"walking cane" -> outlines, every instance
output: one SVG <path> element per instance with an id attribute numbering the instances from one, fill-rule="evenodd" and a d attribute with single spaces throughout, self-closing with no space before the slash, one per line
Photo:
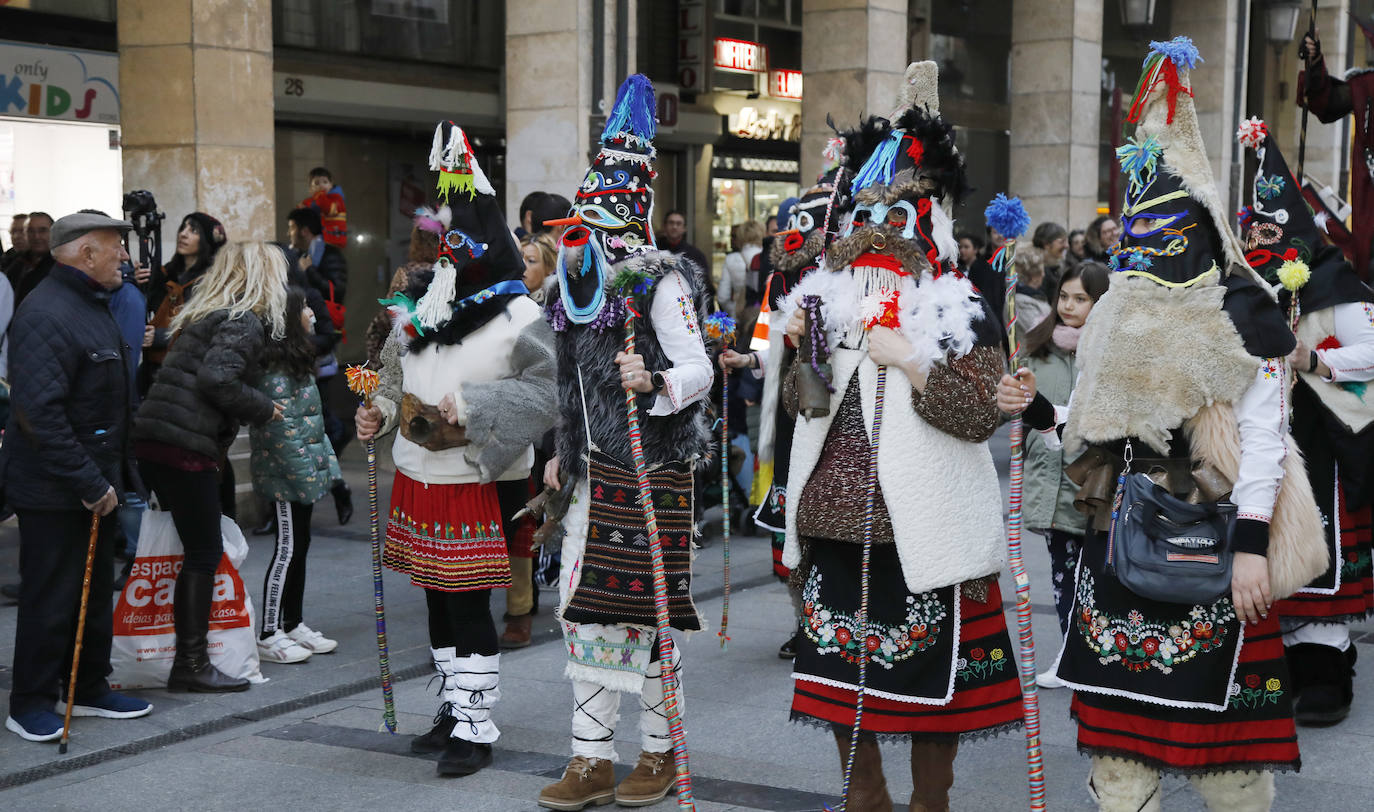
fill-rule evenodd
<path id="1" fill-rule="evenodd" d="M 395 735 L 398 731 L 386 633 L 381 554 L 375 438 L 365 441 L 368 474 L 371 563 L 374 591 L 374 607 L 380 676 L 384 702 L 384 714 L 380 729 Z M 380 385 L 380 377 L 376 370 L 367 369 L 365 364 L 347 366 L 346 378 L 349 389 L 361 397 L 365 407 L 372 407 L 372 398 Z"/>
<path id="2" fill-rule="evenodd" d="M 101 517 L 93 512 L 86 555 L 78 622 L 72 657 L 72 665 L 68 683 L 68 693 L 62 734 L 59 746 L 59 754 L 67 754 L 68 746 L 72 709 L 74 704 L 78 670 L 86 622 L 86 616 L 90 592 L 92 571 Z"/>
<path id="3" fill-rule="evenodd" d="M 722 649 L 726 648 L 730 639 L 727 632 L 730 589 L 730 545 L 731 527 L 730 496 L 731 486 L 729 466 L 728 391 L 729 373 L 722 369 L 722 405 L 720 418 L 723 527 L 723 565 L 724 585 L 722 618 L 718 636 Z M 708 337 L 717 342 L 724 349 L 728 349 L 734 340 L 737 326 L 737 321 L 722 310 L 709 315 L 705 320 L 704 329 Z"/>
<path id="4" fill-rule="evenodd" d="M 694 810 L 687 750 L 678 699 L 678 686 L 672 655 L 665 569 L 662 545 L 650 488 L 639 422 L 637 392 L 629 386 L 625 388 L 629 438 L 636 473 L 640 503 L 643 509 L 648 532 L 652 567 L 652 579 L 662 686 L 673 745 L 678 803 L 679 808 Z M 644 273 L 626 269 L 620 272 L 612 283 L 625 297 L 625 354 L 635 354 L 635 292 L 645 293 L 653 282 Z"/>
<path id="5" fill-rule="evenodd" d="M 1023 420 L 1018 415 L 1010 424 L 1010 462 L 1008 512 L 1008 563 L 1016 588 L 1016 609 L 1019 653 L 1018 663 L 1025 730 L 1030 809 L 1036 812 L 1046 809 L 1044 769 L 1041 742 L 1029 578 L 1023 557 L 1021 541 L 1024 450 Z M 1005 273 L 1009 368 L 1014 376 L 1019 361 L 1020 347 L 1016 333 L 1015 291 L 1018 280 L 1014 261 L 1016 239 L 1028 228 L 1030 220 L 1019 198 L 1008 198 L 999 192 L 984 211 L 987 223 L 1005 238 L 1005 243 L 993 258 L 994 270 Z"/>

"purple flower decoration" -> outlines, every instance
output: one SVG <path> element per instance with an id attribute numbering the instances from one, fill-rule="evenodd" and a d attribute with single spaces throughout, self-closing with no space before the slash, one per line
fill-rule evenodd
<path id="1" fill-rule="evenodd" d="M 546 321 L 555 332 L 565 332 L 568 326 L 568 319 L 564 305 L 561 298 L 553 298 L 546 306 L 544 310 L 544 317 Z"/>

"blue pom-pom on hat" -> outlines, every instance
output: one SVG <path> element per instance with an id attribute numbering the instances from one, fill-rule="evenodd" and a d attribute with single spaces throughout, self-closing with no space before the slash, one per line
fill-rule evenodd
<path id="1" fill-rule="evenodd" d="M 989 203 L 984 212 L 987 224 L 1007 239 L 1015 239 L 1025 232 L 1030 223 L 1030 218 L 1018 196 L 1008 198 L 1004 193 L 998 193 Z"/>
<path id="2" fill-rule="evenodd" d="M 632 74 L 620 85 L 614 105 L 605 125 L 601 140 L 605 143 L 616 137 L 631 134 L 646 140 L 652 140 L 656 132 L 656 106 L 654 90 L 651 80 L 643 74 Z"/>

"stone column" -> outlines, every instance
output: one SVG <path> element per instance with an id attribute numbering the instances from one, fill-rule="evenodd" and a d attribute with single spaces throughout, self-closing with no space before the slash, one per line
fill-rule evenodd
<path id="1" fill-rule="evenodd" d="M 806 188 L 819 173 L 824 163 L 821 153 L 832 133 L 825 121 L 828 113 L 841 128 L 856 126 L 861 115 L 887 115 L 893 110 L 907 62 L 907 0 L 803 0 L 803 69 L 805 84 L 802 105 L 801 185 Z"/>
<path id="2" fill-rule="evenodd" d="M 1237 65 L 1248 56 L 1237 48 L 1238 0 L 1215 0 L 1215 2 L 1176 2 L 1172 4 L 1172 34 L 1189 36 L 1198 47 L 1204 61 L 1189 73 L 1194 96 L 1194 103 L 1204 143 L 1221 199 L 1235 211 L 1237 183 L 1232 182 L 1232 164 L 1237 147 L 1234 136 L 1238 121 L 1236 104 L 1237 84 Z"/>
<path id="3" fill-rule="evenodd" d="M 1010 102 L 1011 130 L 1010 156 L 1010 193 L 1020 195 L 1034 223 L 1055 222 L 1070 229 L 1088 223 L 1096 214 L 1100 126 L 1100 72 L 1103 5 L 1097 0 L 1043 0 L 1035 3 L 1013 2 Z"/>
<path id="4" fill-rule="evenodd" d="M 230 240 L 271 239 L 275 233 L 274 193 L 274 118 L 273 114 L 271 0 L 119 0 L 117 12 L 125 189 L 151 189 L 172 226 L 164 226 L 164 242 L 173 242 L 177 221 L 187 213 L 200 209 L 223 221 Z"/>
<path id="5" fill-rule="evenodd" d="M 508 222 L 517 223 L 520 201 L 531 191 L 546 191 L 571 199 L 586 172 L 591 152 L 623 76 L 617 75 L 616 3 L 609 0 L 522 0 L 506 3 L 506 51 L 505 88 L 507 161 L 506 207 Z M 593 13 L 597 4 L 604 10 L 601 98 L 593 98 L 595 61 Z M 630 3 L 626 50 L 626 73 L 635 72 L 634 3 Z"/>

